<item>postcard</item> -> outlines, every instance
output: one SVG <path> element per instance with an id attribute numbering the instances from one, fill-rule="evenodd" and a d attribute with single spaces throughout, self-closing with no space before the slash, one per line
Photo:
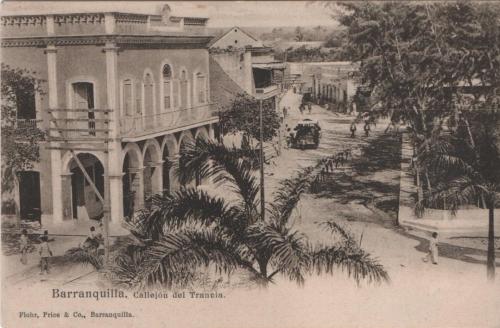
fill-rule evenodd
<path id="1" fill-rule="evenodd" d="M 482 1 L 346 1 L 6 1 L 0 5 L 1 35 L 1 300 L 1 327 L 108 327 L 302 328 L 351 327 L 500 327 L 500 57 L 500 3 Z"/>

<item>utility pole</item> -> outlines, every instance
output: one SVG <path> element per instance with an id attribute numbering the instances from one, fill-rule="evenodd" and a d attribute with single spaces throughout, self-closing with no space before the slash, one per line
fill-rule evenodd
<path id="1" fill-rule="evenodd" d="M 263 222 L 265 219 L 265 201 L 264 178 L 264 160 L 263 141 L 264 137 L 263 128 L 263 116 L 262 99 L 259 100 L 260 120 L 260 191 L 261 213 L 261 218 Z"/>
<path id="2" fill-rule="evenodd" d="M 104 158 L 105 164 L 104 181 L 104 192 L 103 215 L 102 224 L 103 222 L 104 242 L 104 267 L 107 269 L 109 266 L 109 256 L 110 252 L 109 249 L 110 245 L 109 240 L 109 223 L 111 219 L 111 213 L 110 198 L 111 196 L 110 191 L 109 166 L 110 168 L 109 153 L 109 145 L 108 134 L 106 133 L 105 145 Z M 104 123 L 109 125 L 109 120 Z M 106 119 L 108 113 L 106 111 Z"/>

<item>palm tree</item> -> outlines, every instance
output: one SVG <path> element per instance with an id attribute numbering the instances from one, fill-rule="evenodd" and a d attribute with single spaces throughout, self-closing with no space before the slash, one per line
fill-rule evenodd
<path id="1" fill-rule="evenodd" d="M 450 180 L 446 180 L 438 184 L 435 191 L 428 194 L 429 203 L 434 204 L 442 202 L 454 213 L 460 205 L 469 204 L 479 204 L 483 207 L 488 209 L 488 240 L 487 263 L 487 276 L 490 281 L 495 279 L 495 257 L 494 216 L 495 208 L 499 205 L 498 194 L 500 190 L 500 151 L 497 143 L 498 137 L 496 128 L 499 117 L 495 115 L 484 115 L 484 113 L 476 113 L 477 117 L 471 121 L 477 125 L 471 127 L 466 119 L 461 118 L 463 133 L 458 132 L 454 137 L 450 138 L 451 143 L 442 139 L 434 144 L 434 146 L 426 159 L 426 163 L 439 170 L 453 170 L 454 177 Z"/>
<path id="2" fill-rule="evenodd" d="M 131 228 L 135 243 L 129 245 L 116 259 L 116 268 L 112 270 L 116 281 L 129 286 L 161 284 L 168 287 L 187 284 L 195 275 L 195 269 L 201 267 L 212 267 L 219 273 L 231 273 L 237 270 L 245 271 L 259 284 L 266 285 L 279 275 L 303 285 L 307 273 L 331 273 L 336 266 L 344 270 L 358 282 L 364 278 L 375 282 L 388 281 L 389 277 L 383 267 L 366 252 L 348 242 L 343 242 L 334 246 L 312 245 L 304 234 L 291 228 L 290 217 L 302 194 L 307 191 L 314 169 L 310 168 L 302 170 L 294 177 L 283 181 L 271 204 L 266 207 L 270 214 L 264 222 L 259 212 L 259 186 L 253 172 L 255 152 L 232 148 L 214 142 L 197 139 L 195 143 L 188 145 L 181 157 L 177 172 L 181 183 L 188 183 L 197 175 L 203 178 L 211 178 L 220 190 L 230 190 L 238 197 L 231 202 L 219 197 L 215 197 L 200 188 L 186 187 L 176 192 L 153 196 L 151 208 L 142 211 Z"/>

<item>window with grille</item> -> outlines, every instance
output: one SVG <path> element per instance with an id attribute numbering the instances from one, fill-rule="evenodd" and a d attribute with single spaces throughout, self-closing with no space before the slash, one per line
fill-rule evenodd
<path id="1" fill-rule="evenodd" d="M 131 79 L 125 79 L 123 83 L 123 102 L 124 112 L 126 116 L 133 116 L 134 113 L 133 108 L 134 103 L 133 102 L 133 94 L 132 89 L 133 91 L 133 83 Z"/>
<path id="2" fill-rule="evenodd" d="M 180 95 L 181 101 L 180 99 L 181 108 L 183 109 L 187 108 L 188 104 L 188 83 L 187 72 L 183 69 L 181 73 L 180 86 Z"/>
<path id="3" fill-rule="evenodd" d="M 164 97 L 163 101 L 163 105 L 165 109 L 170 109 L 171 107 L 171 92 L 172 74 L 171 69 L 169 65 L 165 65 L 163 68 L 163 97 Z"/>
<path id="4" fill-rule="evenodd" d="M 205 103 L 206 101 L 206 78 L 203 74 L 199 73 L 197 75 L 197 82 L 198 102 L 201 103 Z"/>
<path id="5" fill-rule="evenodd" d="M 25 87 L 27 88 L 15 90 L 17 110 L 17 119 L 36 119 L 35 96 L 35 84 L 31 83 Z"/>
<path id="6" fill-rule="evenodd" d="M 145 76 L 144 81 L 144 115 L 149 116 L 153 115 L 154 97 L 154 83 L 152 75 L 148 72 Z"/>
<path id="7" fill-rule="evenodd" d="M 135 91 L 136 109 L 136 114 L 141 115 L 142 115 L 142 84 L 139 82 L 137 82 L 135 86 L 136 87 Z"/>

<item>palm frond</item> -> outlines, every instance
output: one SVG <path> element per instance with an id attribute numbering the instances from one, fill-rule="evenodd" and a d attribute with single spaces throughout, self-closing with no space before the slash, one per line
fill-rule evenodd
<path id="1" fill-rule="evenodd" d="M 305 236 L 296 231 L 291 233 L 288 229 L 279 228 L 275 225 L 260 222 L 249 229 L 248 238 L 251 245 L 258 250 L 266 250 L 270 255 L 270 263 L 276 271 L 269 276 L 270 279 L 274 274 L 279 273 L 291 280 L 296 282 L 300 285 L 304 283 L 304 276 L 309 267 L 310 259 L 306 240 Z"/>
<path id="2" fill-rule="evenodd" d="M 177 192 L 164 196 L 153 196 L 153 201 L 150 208 L 142 210 L 137 219 L 136 225 L 143 234 L 156 241 L 163 235 L 165 227 L 178 228 L 189 223 L 198 223 L 206 226 L 218 221 L 222 225 L 229 228 L 238 229 L 242 229 L 246 226 L 243 217 L 237 208 L 228 204 L 221 198 L 212 197 L 205 191 L 190 187 L 188 188 L 182 188 Z"/>
<path id="3" fill-rule="evenodd" d="M 233 189 L 241 195 L 243 199 L 245 208 L 249 209 L 257 206 L 256 199 L 259 189 L 256 178 L 253 176 L 252 172 L 255 166 L 253 162 L 256 160 L 256 152 L 250 149 L 229 148 L 222 144 L 200 138 L 194 143 L 187 144 L 183 151 L 176 171 L 179 177 L 181 183 L 185 184 L 193 179 L 197 175 L 202 178 L 214 177 L 214 183 L 224 182 L 228 182 L 232 185 Z"/>
<path id="4" fill-rule="evenodd" d="M 109 269 L 110 279 L 114 284 L 127 288 L 132 288 L 138 284 L 137 276 L 138 277 L 138 269 L 143 265 L 144 257 L 143 258 L 144 248 L 129 248 L 129 250 L 118 255 L 114 257 L 111 268 Z"/>
<path id="5" fill-rule="evenodd" d="M 215 183 L 224 182 L 230 182 L 230 189 L 240 195 L 242 199 L 242 205 L 248 214 L 254 212 L 258 205 L 258 201 L 257 196 L 260 190 L 260 187 L 255 176 L 253 174 L 250 167 L 244 161 L 235 161 L 231 162 L 227 162 L 224 168 L 225 174 L 218 175 L 214 180 Z"/>
<path id="6" fill-rule="evenodd" d="M 272 204 L 270 204 L 270 211 L 272 219 L 279 225 L 283 226 L 287 223 L 294 209 L 297 205 L 302 195 L 309 189 L 311 182 L 311 174 L 312 170 L 309 168 L 299 172 L 295 177 L 281 181 L 278 190 L 274 194 L 274 199 Z"/>
<path id="7" fill-rule="evenodd" d="M 182 273 L 188 272 L 192 272 L 200 267 L 207 267 L 212 264 L 217 272 L 229 274 L 239 267 L 249 269 L 246 259 L 248 255 L 248 250 L 240 244 L 231 243 L 229 238 L 222 233 L 218 233 L 213 231 L 183 231 L 179 232 L 166 234 L 163 238 L 152 247 L 147 250 L 145 254 L 145 261 L 139 271 L 136 279 L 143 285 L 150 285 L 159 284 L 171 287 L 179 282 L 179 277 L 182 277 Z"/>
<path id="8" fill-rule="evenodd" d="M 349 243 L 356 244 L 355 239 L 354 241 L 354 236 L 342 226 L 339 224 L 333 221 L 327 221 L 319 223 L 320 227 L 321 225 L 325 231 L 328 231 L 332 233 L 332 234 L 336 234 L 341 236 L 344 242 Z"/>
<path id="9" fill-rule="evenodd" d="M 440 184 L 433 193 L 427 196 L 430 204 L 437 206 L 439 202 L 443 202 L 443 200 L 454 213 L 457 210 L 459 205 L 475 203 L 479 197 L 490 194 L 487 186 L 473 178 L 466 176 L 461 176 L 445 184 Z"/>
<path id="10" fill-rule="evenodd" d="M 342 272 L 347 272 L 347 276 L 354 278 L 358 285 L 363 280 L 367 279 L 368 283 L 374 283 L 389 282 L 390 280 L 388 273 L 384 268 L 377 260 L 372 258 L 370 254 L 358 248 L 344 247 L 336 247 L 338 246 L 328 247 L 320 246 L 312 251 L 312 269 L 318 274 L 326 273 L 333 274 L 336 268 L 340 268 Z"/>
<path id="11" fill-rule="evenodd" d="M 101 269 L 103 265 L 102 260 L 97 254 L 98 253 L 91 252 L 87 250 L 80 247 L 74 247 L 66 251 L 62 258 L 63 263 L 79 263 L 85 265 L 91 265 L 97 270 Z"/>

